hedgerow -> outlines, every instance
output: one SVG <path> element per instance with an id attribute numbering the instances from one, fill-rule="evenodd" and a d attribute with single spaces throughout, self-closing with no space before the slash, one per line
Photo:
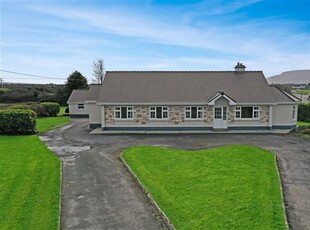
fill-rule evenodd
<path id="1" fill-rule="evenodd" d="M 301 121 L 310 122 L 310 102 L 308 103 L 300 103 L 298 106 L 298 121 Z"/>

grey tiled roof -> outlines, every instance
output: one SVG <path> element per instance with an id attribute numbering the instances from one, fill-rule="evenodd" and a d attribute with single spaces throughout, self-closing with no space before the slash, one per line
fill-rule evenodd
<path id="1" fill-rule="evenodd" d="M 183 103 L 187 104 L 196 103 L 205 103 L 218 92 L 223 92 L 238 103 L 265 103 L 288 102 L 294 101 L 274 87 L 269 86 L 262 72 L 260 71 L 247 71 L 243 72 L 227 71 L 123 71 L 107 71 L 101 90 L 96 102 L 103 103 Z"/>
<path id="2" fill-rule="evenodd" d="M 87 90 L 73 90 L 67 102 L 68 103 L 84 103 L 84 101 L 96 101 L 98 97 L 99 93 L 101 89 L 101 85 L 90 85 L 89 89 Z"/>

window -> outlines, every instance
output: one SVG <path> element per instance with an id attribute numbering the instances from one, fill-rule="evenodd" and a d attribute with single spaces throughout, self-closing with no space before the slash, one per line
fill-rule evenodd
<path id="1" fill-rule="evenodd" d="M 203 111 L 202 107 L 186 107 L 185 110 L 185 118 L 188 119 L 202 119 L 203 115 Z"/>
<path id="2" fill-rule="evenodd" d="M 153 119 L 167 119 L 168 117 L 168 107 L 150 107 L 150 118 Z"/>
<path id="3" fill-rule="evenodd" d="M 118 119 L 129 119 L 133 118 L 133 108 L 131 107 L 115 107 L 115 118 Z"/>
<path id="4" fill-rule="evenodd" d="M 235 114 L 236 118 L 242 118 L 240 119 L 246 118 L 250 119 L 255 118 L 259 118 L 259 107 L 255 107 L 257 106 L 253 107 L 236 107 Z"/>
<path id="5" fill-rule="evenodd" d="M 293 111 L 292 115 L 292 119 L 295 120 L 296 118 L 296 106 L 293 106 L 293 110 L 292 113 Z"/>
<path id="6" fill-rule="evenodd" d="M 84 108 L 84 104 L 78 104 L 77 108 L 78 106 L 78 110 L 83 110 Z"/>
<path id="7" fill-rule="evenodd" d="M 253 118 L 258 118 L 259 116 L 259 108 L 257 107 L 253 107 Z"/>

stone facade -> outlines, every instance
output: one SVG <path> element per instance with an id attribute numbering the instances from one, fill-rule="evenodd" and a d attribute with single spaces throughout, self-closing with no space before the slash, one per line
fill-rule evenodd
<path id="1" fill-rule="evenodd" d="M 169 119 L 169 123 L 171 124 L 178 125 L 183 123 L 185 118 L 185 107 L 181 106 L 169 106 L 169 115 L 168 113 Z"/>
<path id="2" fill-rule="evenodd" d="M 144 125 L 149 123 L 149 116 L 150 118 L 149 107 L 147 106 L 136 106 L 134 107 L 133 108 L 133 112 L 134 122 L 135 124 Z"/>
<path id="3" fill-rule="evenodd" d="M 142 125 L 149 124 L 150 122 L 150 115 L 149 106 L 133 106 L 133 122 L 138 125 Z M 184 123 L 185 117 L 185 106 L 169 106 L 168 115 L 169 116 L 168 123 L 171 124 L 176 125 L 180 125 Z M 211 106 L 204 106 L 203 109 L 203 122 L 208 125 L 212 124 L 213 118 L 213 107 Z M 107 125 L 110 125 L 115 124 L 114 113 L 114 106 L 105 106 L 105 121 Z"/>
<path id="4" fill-rule="evenodd" d="M 203 108 L 204 116 L 204 123 L 208 124 L 212 124 L 213 120 L 213 107 L 211 106 L 206 106 Z"/>
<path id="5" fill-rule="evenodd" d="M 260 109 L 260 123 L 269 123 L 269 107 L 267 106 L 261 106 Z"/>
<path id="6" fill-rule="evenodd" d="M 231 124 L 233 124 L 235 121 L 235 107 L 237 106 L 228 106 L 228 113 L 227 117 L 228 125 Z"/>
<path id="7" fill-rule="evenodd" d="M 114 107 L 112 106 L 105 106 L 104 110 L 105 112 L 105 124 L 108 125 L 114 124 Z"/>
<path id="8" fill-rule="evenodd" d="M 150 123 L 150 115 L 149 106 L 133 106 L 133 120 L 134 124 L 139 125 L 145 125 Z M 169 116 L 167 123 L 174 125 L 183 125 L 185 118 L 185 106 L 169 106 L 168 116 Z M 213 121 L 213 106 L 203 106 L 203 123 L 207 125 L 212 125 Z M 106 125 L 111 125 L 115 124 L 114 115 L 114 106 L 105 106 L 105 119 Z M 261 124 L 265 124 L 269 122 L 269 106 L 260 106 L 260 114 L 259 121 Z M 227 111 L 227 119 L 228 125 L 235 123 L 235 110 L 236 106 L 227 106 L 228 110 Z"/>

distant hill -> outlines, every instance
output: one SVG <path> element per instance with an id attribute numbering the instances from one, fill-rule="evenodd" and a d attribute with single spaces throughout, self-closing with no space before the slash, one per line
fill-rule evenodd
<path id="1" fill-rule="evenodd" d="M 291 71 L 283 72 L 282 74 L 269 77 L 267 80 L 269 83 L 270 84 L 306 84 L 310 83 L 310 70 L 293 70 L 295 71 Z"/>

